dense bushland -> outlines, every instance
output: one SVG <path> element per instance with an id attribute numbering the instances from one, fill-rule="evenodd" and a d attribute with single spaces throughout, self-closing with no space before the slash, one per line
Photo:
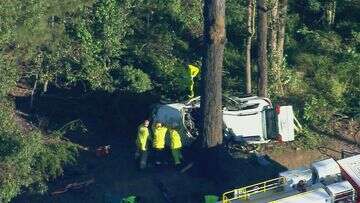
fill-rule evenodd
<path id="1" fill-rule="evenodd" d="M 76 147 L 62 137 L 63 133 L 51 132 L 45 135 L 38 130 L 24 130 L 16 121 L 12 99 L 8 96 L 20 81 L 31 87 L 35 99 L 50 89 L 80 89 L 78 97 L 89 92 L 98 90 L 132 95 L 150 93 L 164 100 L 173 101 L 181 101 L 187 99 L 190 78 L 187 68 L 188 63 L 201 66 L 203 21 L 201 0 L 170 0 L 166 1 L 152 0 L 50 0 L 2 0 L 0 4 L 0 173 L 0 201 L 8 202 L 25 188 L 30 188 L 35 192 L 44 192 L 46 181 L 61 174 L 64 164 L 75 161 Z M 320 137 L 310 129 L 315 127 L 321 130 L 328 130 L 335 114 L 342 114 L 359 121 L 360 115 L 360 22 L 358 18 L 360 11 L 360 1 L 334 1 L 317 0 L 289 1 L 286 21 L 285 54 L 278 73 L 270 69 L 269 76 L 269 94 L 272 99 L 278 101 L 288 101 L 295 105 L 299 119 L 305 124 L 305 131 L 299 134 L 298 138 L 304 146 L 315 146 Z M 226 18 L 227 40 L 224 58 L 223 86 L 225 94 L 245 95 L 245 41 L 248 35 L 246 24 L 247 14 L 247 2 L 238 0 L 227 0 L 226 5 Z M 252 69 L 253 92 L 257 91 L 256 83 L 258 71 L 256 63 L 257 53 L 257 39 L 255 34 L 253 38 L 252 60 L 253 64 Z M 336 7 L 332 10 L 328 7 L 335 2 Z M 201 78 L 196 78 L 196 87 Z M 269 6 L 275 0 L 268 1 Z M 329 18 L 329 12 L 335 16 Z"/>

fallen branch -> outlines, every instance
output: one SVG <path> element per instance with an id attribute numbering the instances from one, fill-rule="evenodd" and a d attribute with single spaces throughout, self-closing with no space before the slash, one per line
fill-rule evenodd
<path id="1" fill-rule="evenodd" d="M 27 117 L 31 116 L 30 115 L 26 113 L 22 112 L 18 110 L 16 110 L 15 113 L 22 116 Z"/>
<path id="2" fill-rule="evenodd" d="M 191 168 L 194 164 L 192 161 L 191 163 L 190 163 L 182 169 L 181 169 L 180 173 L 184 173 Z"/>
<path id="3" fill-rule="evenodd" d="M 77 182 L 66 185 L 66 187 L 61 189 L 59 189 L 51 193 L 51 195 L 55 195 L 62 194 L 71 190 L 78 190 L 88 186 L 96 181 L 95 180 L 93 177 L 92 179 L 85 181 L 81 182 Z"/>

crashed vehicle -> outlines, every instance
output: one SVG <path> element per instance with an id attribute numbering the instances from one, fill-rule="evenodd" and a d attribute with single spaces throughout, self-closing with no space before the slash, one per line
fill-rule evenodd
<path id="1" fill-rule="evenodd" d="M 296 127 L 294 123 L 295 118 L 292 106 L 273 106 L 270 99 L 255 96 L 242 98 L 223 96 L 223 134 L 225 139 L 234 142 L 250 145 L 254 145 L 266 143 L 272 140 L 277 140 L 285 142 L 294 140 L 295 134 L 294 132 Z M 178 128 L 182 135 L 182 140 L 184 145 L 189 145 L 199 136 L 200 121 L 200 97 L 196 97 L 184 103 L 160 104 L 153 108 L 151 120 L 155 123 L 160 122 L 166 125 Z"/>

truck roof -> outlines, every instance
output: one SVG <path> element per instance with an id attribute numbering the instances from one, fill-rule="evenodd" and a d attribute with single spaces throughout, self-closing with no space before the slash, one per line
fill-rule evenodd
<path id="1" fill-rule="evenodd" d="M 256 194 L 250 197 L 250 199 L 244 200 L 233 200 L 229 202 L 234 203 L 269 203 L 267 202 L 276 203 L 283 203 L 282 201 L 283 199 L 287 199 L 289 197 L 294 197 L 296 196 L 297 198 L 301 197 L 297 195 L 303 195 L 306 193 L 300 193 L 299 191 L 294 189 L 295 190 L 282 190 L 278 191 L 278 190 L 261 193 Z M 310 191 L 318 191 L 319 189 L 323 189 L 323 185 L 319 183 L 315 183 L 317 184 L 312 185 L 306 188 Z M 303 198 L 302 201 L 296 201 L 295 203 L 299 202 L 304 203 L 306 203 Z M 305 195 L 306 198 L 309 195 Z M 311 201 L 306 201 L 309 202 L 313 202 Z M 327 194 L 325 190 L 324 190 L 326 194 Z"/>
<path id="2" fill-rule="evenodd" d="M 330 185 L 329 185 L 326 187 L 330 195 L 335 196 L 344 192 L 354 190 L 351 184 L 347 181 L 343 181 L 341 182 L 334 183 Z"/>
<path id="3" fill-rule="evenodd" d="M 358 186 L 360 186 L 360 155 L 356 155 L 356 156 L 349 157 L 344 159 L 338 160 L 338 163 L 340 166 L 344 171 L 352 180 Z"/>
<path id="4" fill-rule="evenodd" d="M 271 203 L 305 203 L 309 202 L 314 203 L 328 203 L 331 198 L 327 192 L 322 188 L 318 188 L 318 189 L 313 190 L 288 197 L 278 200 L 270 202 Z"/>
<path id="5" fill-rule="evenodd" d="M 329 177 L 333 177 L 341 173 L 340 168 L 336 161 L 334 159 L 330 158 L 331 159 L 327 159 L 320 161 L 316 162 L 312 164 L 311 165 L 316 173 L 318 177 L 320 180 Z"/>

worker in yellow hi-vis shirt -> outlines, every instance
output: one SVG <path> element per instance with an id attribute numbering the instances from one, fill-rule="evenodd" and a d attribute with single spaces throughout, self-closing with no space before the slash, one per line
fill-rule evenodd
<path id="1" fill-rule="evenodd" d="M 144 169 L 146 167 L 148 154 L 147 151 L 148 140 L 150 139 L 150 135 L 148 127 L 149 127 L 149 120 L 145 120 L 138 128 L 138 133 L 136 141 L 137 149 L 136 158 L 140 158 L 140 163 L 139 161 L 140 169 Z"/>
<path id="2" fill-rule="evenodd" d="M 188 64 L 188 69 L 191 79 L 190 89 L 190 93 L 189 98 L 193 98 L 194 96 L 194 79 L 198 74 L 200 70 L 199 68 L 195 66 L 190 64 L 189 66 Z"/>
<path id="3" fill-rule="evenodd" d="M 164 163 L 165 157 L 164 153 L 165 143 L 165 138 L 167 131 L 168 130 L 166 126 L 164 126 L 159 122 L 157 122 L 154 127 L 153 130 L 153 147 L 155 151 L 155 164 L 158 165 L 162 164 L 163 161 Z"/>
<path id="4" fill-rule="evenodd" d="M 177 129 L 173 128 L 172 127 L 169 131 L 170 135 L 170 143 L 171 153 L 173 157 L 174 161 L 174 163 L 176 166 L 180 164 L 181 164 L 182 156 L 181 150 L 182 146 L 181 137 Z"/>

